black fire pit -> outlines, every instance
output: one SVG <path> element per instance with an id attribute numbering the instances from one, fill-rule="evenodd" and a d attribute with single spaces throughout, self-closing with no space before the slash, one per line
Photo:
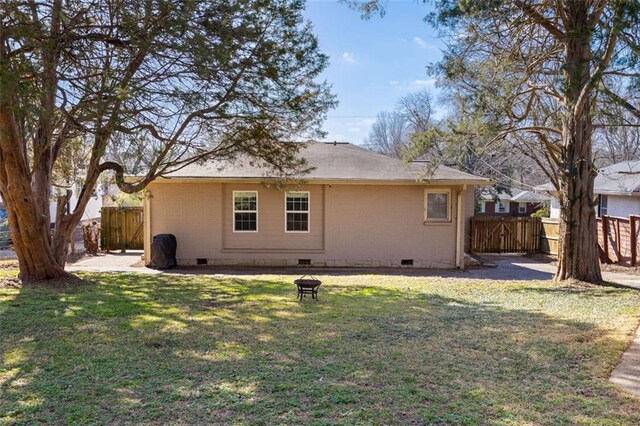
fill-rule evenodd
<path id="1" fill-rule="evenodd" d="M 312 299 L 318 300 L 318 289 L 322 282 L 314 277 L 305 275 L 298 279 L 294 280 L 294 284 L 296 284 L 298 291 L 298 300 L 302 300 L 306 294 L 311 294 Z"/>

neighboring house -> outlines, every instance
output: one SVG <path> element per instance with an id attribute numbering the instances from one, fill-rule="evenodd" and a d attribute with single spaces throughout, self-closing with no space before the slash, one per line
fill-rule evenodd
<path id="1" fill-rule="evenodd" d="M 630 215 L 640 215 L 640 161 L 625 161 L 600 169 L 594 183 L 594 194 L 598 197 L 596 211 L 598 217 L 604 215 L 622 217 L 627 217 Z M 551 218 L 560 218 L 560 207 L 558 199 L 552 196 L 551 205 Z M 556 192 L 551 183 L 547 183 L 536 187 L 536 191 L 543 192 L 547 192 L 552 195 Z"/>
<path id="2" fill-rule="evenodd" d="M 218 162 L 191 165 L 156 180 L 148 186 L 149 196 L 145 198 L 145 261 L 150 264 L 152 236 L 173 233 L 177 239 L 178 264 L 251 265 L 373 266 L 464 267 L 464 251 L 470 218 L 474 211 L 474 186 L 491 184 L 489 180 L 446 167 L 439 167 L 428 181 L 416 181 L 424 166 L 416 163 L 406 165 L 401 161 L 346 143 L 324 143 L 307 143 L 300 153 L 314 169 L 304 177 L 305 184 L 283 191 L 266 171 L 255 166 L 250 161 Z"/>
<path id="3" fill-rule="evenodd" d="M 105 189 L 98 186 L 95 191 L 91 196 L 82 216 L 81 221 L 92 219 L 100 219 L 100 210 L 103 204 L 103 200 L 106 194 Z M 61 191 L 65 191 L 65 189 L 53 188 L 51 192 L 51 203 L 49 203 L 49 213 L 53 224 L 56 220 L 56 210 L 58 205 L 57 194 Z M 71 191 L 71 197 L 69 200 L 69 204 L 67 208 L 73 211 L 75 208 L 78 201 L 78 194 L 80 194 L 80 187 L 74 185 Z"/>
<path id="4" fill-rule="evenodd" d="M 82 220 L 92 219 L 100 217 L 100 210 L 103 204 L 104 190 L 99 190 L 94 193 L 88 203 L 82 218 Z M 52 187 L 51 192 L 51 196 L 49 206 L 50 219 L 52 226 L 55 223 L 57 215 L 57 195 L 66 190 L 58 187 Z M 74 187 L 68 208 L 71 209 L 75 208 L 77 201 L 77 195 L 79 192 L 79 188 Z M 3 208 L 1 199 L 0 201 L 0 208 Z"/>
<path id="5" fill-rule="evenodd" d="M 474 216 L 528 216 L 544 207 L 545 203 L 549 202 L 550 197 L 530 191 L 515 188 L 511 188 L 509 193 L 505 192 L 498 194 L 492 194 L 487 191 L 483 191 L 478 202 L 478 209 Z"/>

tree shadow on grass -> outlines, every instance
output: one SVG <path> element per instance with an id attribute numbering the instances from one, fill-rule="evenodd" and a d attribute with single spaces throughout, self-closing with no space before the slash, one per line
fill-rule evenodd
<path id="1" fill-rule="evenodd" d="M 587 418 L 596 423 L 638 424 L 640 415 L 636 400 L 626 397 L 607 383 L 608 372 L 626 344 L 610 338 L 592 323 L 562 320 L 538 312 L 425 293 L 408 292 L 364 285 L 332 287 L 321 294 L 321 300 L 297 302 L 291 281 L 197 276 L 93 274 L 94 286 L 61 292 L 42 289 L 22 289 L 0 299 L 0 418 L 8 423 L 127 423 L 352 424 L 356 423 L 477 424 L 574 424 Z"/>

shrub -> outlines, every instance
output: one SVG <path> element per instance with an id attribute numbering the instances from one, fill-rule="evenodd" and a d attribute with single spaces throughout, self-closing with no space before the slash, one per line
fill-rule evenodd
<path id="1" fill-rule="evenodd" d="M 530 215 L 531 217 L 535 217 L 546 218 L 550 217 L 550 209 L 547 207 L 543 207 Z"/>

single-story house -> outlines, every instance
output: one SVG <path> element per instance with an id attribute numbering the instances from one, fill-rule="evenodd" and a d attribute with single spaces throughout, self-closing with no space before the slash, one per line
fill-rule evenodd
<path id="1" fill-rule="evenodd" d="M 230 162 L 213 161 L 188 166 L 157 179 L 148 186 L 149 195 L 145 200 L 145 263 L 150 264 L 152 237 L 158 234 L 174 234 L 177 239 L 177 264 L 293 266 L 302 265 L 341 267 L 413 266 L 441 268 L 464 267 L 464 251 L 471 217 L 474 212 L 474 186 L 491 184 L 488 179 L 441 166 L 426 180 L 420 181 L 416 178 L 423 172 L 423 164 L 410 164 L 346 143 L 327 143 L 314 142 L 305 144 L 300 153 L 314 169 L 304 177 L 305 183 L 283 190 L 266 171 L 247 159 Z"/>
<path id="2" fill-rule="evenodd" d="M 599 170 L 594 182 L 594 193 L 598 198 L 598 204 L 596 208 L 596 212 L 598 217 L 605 215 L 609 216 L 626 217 L 630 215 L 640 215 L 640 161 L 625 161 L 608 166 Z M 552 218 L 560 218 L 560 207 L 558 199 L 552 196 L 550 213 Z M 552 195 L 556 192 L 551 183 L 546 183 L 535 188 L 536 191 L 542 192 L 546 192 Z"/>
<path id="3" fill-rule="evenodd" d="M 475 214 L 477 216 L 528 216 L 544 207 L 545 203 L 549 203 L 550 197 L 531 191 L 515 188 L 510 188 L 509 190 L 498 194 L 492 193 L 486 190 L 481 193 L 478 202 L 478 208 Z"/>

